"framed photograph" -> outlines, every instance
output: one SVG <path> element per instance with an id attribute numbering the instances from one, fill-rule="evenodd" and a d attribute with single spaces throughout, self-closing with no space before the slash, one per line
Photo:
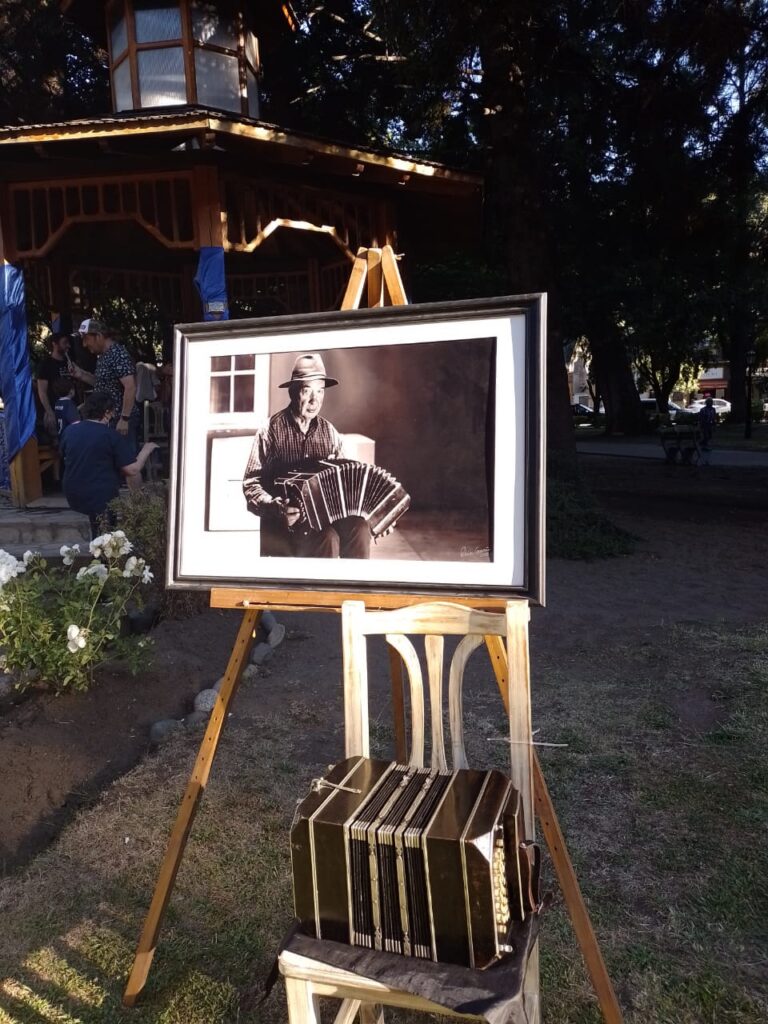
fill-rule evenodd
<path id="1" fill-rule="evenodd" d="M 541 605 L 544 600 L 544 377 L 545 295 L 525 296 L 185 325 L 176 330 L 168 586 L 180 588 L 224 587 L 505 598 L 518 595 Z"/>

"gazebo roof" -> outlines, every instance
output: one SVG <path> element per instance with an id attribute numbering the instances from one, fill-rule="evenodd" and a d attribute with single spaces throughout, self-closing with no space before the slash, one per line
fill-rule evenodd
<path id="1" fill-rule="evenodd" d="M 0 127 L 0 178 L 14 178 L 13 166 L 51 158 L 80 160 L 113 155 L 157 158 L 181 150 L 224 150 L 233 154 L 259 155 L 267 162 L 299 167 L 311 164 L 314 171 L 334 176 L 355 176 L 374 185 L 405 185 L 409 191 L 463 194 L 477 193 L 482 187 L 482 176 L 405 154 L 348 144 L 297 132 L 235 114 L 205 108 L 176 106 L 168 108 L 52 123 Z"/>

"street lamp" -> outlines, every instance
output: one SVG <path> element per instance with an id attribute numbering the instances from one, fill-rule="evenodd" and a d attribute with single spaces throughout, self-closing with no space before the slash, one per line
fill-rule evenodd
<path id="1" fill-rule="evenodd" d="M 744 438 L 749 439 L 752 435 L 752 374 L 756 359 L 756 353 L 753 348 L 746 353 L 747 367 L 746 404 L 745 427 Z"/>

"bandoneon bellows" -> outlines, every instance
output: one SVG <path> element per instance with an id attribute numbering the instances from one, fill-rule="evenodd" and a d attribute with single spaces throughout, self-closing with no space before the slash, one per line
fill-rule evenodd
<path id="1" fill-rule="evenodd" d="M 502 772 L 465 769 L 445 773 L 354 756 L 333 767 L 325 778 L 315 782 L 309 795 L 299 804 L 291 834 L 295 911 L 305 931 L 315 937 L 439 961 L 483 969 L 507 951 L 510 928 L 538 907 L 539 847 L 526 842 L 520 795 Z"/>
<path id="2" fill-rule="evenodd" d="M 301 521 L 314 530 L 322 530 L 337 521 L 352 516 L 360 516 L 366 520 L 373 537 L 377 538 L 391 530 L 410 505 L 410 498 L 401 485 L 391 474 L 382 468 L 371 464 L 344 459 L 331 459 L 306 463 L 275 478 L 275 488 L 279 496 L 301 511 Z"/>

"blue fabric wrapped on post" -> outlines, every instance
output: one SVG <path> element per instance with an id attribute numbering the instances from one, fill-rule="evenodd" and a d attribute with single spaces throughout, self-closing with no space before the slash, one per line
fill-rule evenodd
<path id="1" fill-rule="evenodd" d="M 3 400 L 5 412 L 5 425 L 8 459 L 12 460 L 35 433 L 35 409 L 28 349 L 24 281 L 22 269 L 6 263 L 0 267 L 0 395 Z"/>
<path id="2" fill-rule="evenodd" d="M 221 246 L 201 246 L 197 273 L 194 280 L 203 304 L 203 317 L 205 321 L 222 320 L 230 319 L 227 296 L 224 251 Z"/>

